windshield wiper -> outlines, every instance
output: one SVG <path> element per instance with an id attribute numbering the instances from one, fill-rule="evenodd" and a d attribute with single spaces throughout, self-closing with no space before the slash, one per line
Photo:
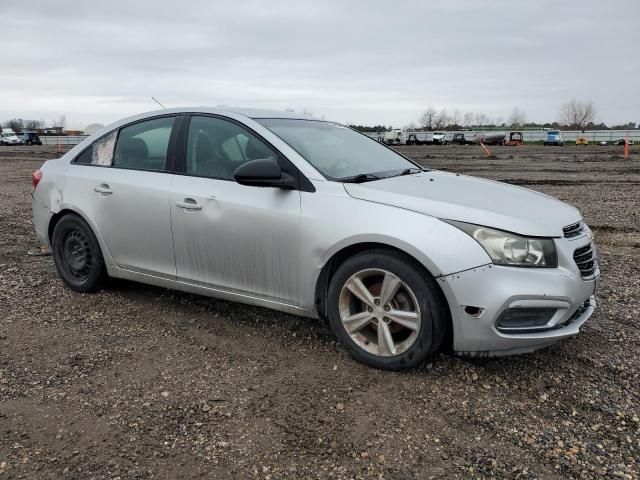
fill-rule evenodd
<path id="1" fill-rule="evenodd" d="M 358 174 L 354 176 L 350 177 L 346 177 L 340 180 L 341 182 L 346 183 L 362 183 L 370 181 L 379 180 L 383 178 L 370 173 L 364 173 L 362 174 Z"/>
<path id="2" fill-rule="evenodd" d="M 420 172 L 425 171 L 423 168 L 417 167 L 412 167 L 404 170 L 399 174 L 402 175 L 407 175 Z"/>

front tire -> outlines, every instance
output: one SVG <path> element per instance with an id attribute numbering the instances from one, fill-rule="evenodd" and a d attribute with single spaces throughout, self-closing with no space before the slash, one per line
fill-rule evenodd
<path id="1" fill-rule="evenodd" d="M 327 300 L 327 311 L 331 326 L 338 339 L 355 359 L 370 366 L 385 370 L 400 370 L 415 367 L 435 352 L 442 342 L 446 328 L 445 307 L 433 278 L 425 271 L 416 267 L 412 261 L 401 253 L 382 250 L 373 250 L 355 255 L 347 260 L 337 269 L 330 282 Z"/>
<path id="2" fill-rule="evenodd" d="M 107 271 L 98 241 L 88 224 L 77 215 L 69 214 L 60 219 L 55 226 L 51 240 L 54 262 L 59 274 L 65 283 L 72 289 L 79 292 L 94 292 L 102 288 L 107 278 Z"/>

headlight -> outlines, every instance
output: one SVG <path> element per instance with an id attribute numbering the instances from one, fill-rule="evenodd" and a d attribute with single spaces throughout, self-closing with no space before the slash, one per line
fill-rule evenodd
<path id="1" fill-rule="evenodd" d="M 516 234 L 477 225 L 456 221 L 446 220 L 447 222 L 468 234 L 478 242 L 491 258 L 494 264 L 501 265 L 524 267 L 539 267 L 554 268 L 558 265 L 554 241 L 550 238 L 524 237 Z"/>

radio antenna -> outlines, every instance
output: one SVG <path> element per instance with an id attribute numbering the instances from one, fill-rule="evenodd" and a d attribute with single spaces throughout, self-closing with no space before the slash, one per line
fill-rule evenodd
<path id="1" fill-rule="evenodd" d="M 152 96 L 151 95 L 151 99 L 159 105 L 164 109 L 166 110 L 166 107 L 163 105 L 156 99 Z"/>

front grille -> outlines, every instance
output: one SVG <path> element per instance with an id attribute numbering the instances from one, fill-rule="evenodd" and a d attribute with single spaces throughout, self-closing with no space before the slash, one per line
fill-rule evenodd
<path id="1" fill-rule="evenodd" d="M 563 233 L 565 238 L 572 238 L 578 236 L 583 232 L 584 228 L 584 226 L 582 222 L 577 222 L 577 223 L 569 225 L 563 228 Z"/>
<path id="2" fill-rule="evenodd" d="M 594 276 L 597 266 L 597 259 L 592 244 L 588 244 L 575 250 L 573 256 L 575 262 L 583 278 Z"/>

